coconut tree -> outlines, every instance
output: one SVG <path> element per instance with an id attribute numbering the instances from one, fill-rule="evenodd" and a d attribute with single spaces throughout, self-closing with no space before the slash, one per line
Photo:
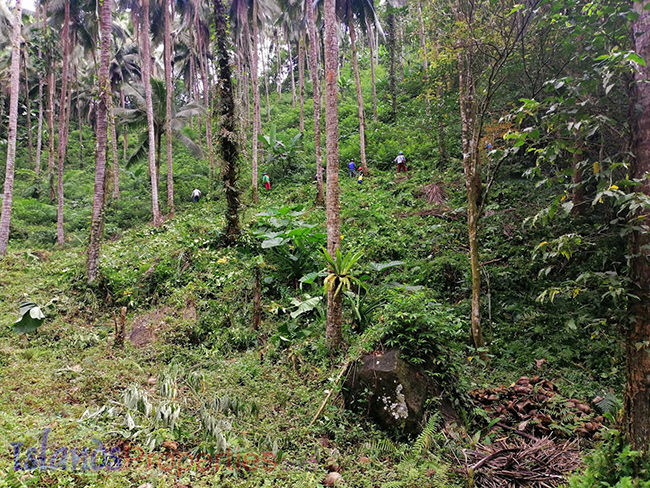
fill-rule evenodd
<path id="1" fill-rule="evenodd" d="M 219 82 L 217 89 L 219 97 L 218 113 L 221 127 L 218 136 L 219 144 L 222 154 L 223 165 L 222 172 L 225 190 L 226 206 L 226 218 L 225 239 L 228 244 L 233 244 L 238 239 L 241 232 L 239 220 L 239 191 L 237 187 L 238 173 L 238 148 L 236 134 L 235 103 L 232 82 L 230 63 L 230 52 L 227 33 L 228 27 L 228 22 L 226 14 L 226 7 L 222 0 L 213 0 L 214 17 L 215 25 L 216 57 L 218 61 Z"/>
<path id="2" fill-rule="evenodd" d="M 365 118 L 363 96 L 361 86 L 358 62 L 357 44 L 357 40 L 355 24 L 358 24 L 362 29 L 374 25 L 379 26 L 377 15 L 374 8 L 374 4 L 373 0 L 339 0 L 337 13 L 340 20 L 347 26 L 350 38 L 350 43 L 356 89 L 359 122 L 360 152 L 361 165 L 365 174 L 368 174 L 365 141 Z"/>
<path id="3" fill-rule="evenodd" d="M 253 201 L 257 203 L 259 144 L 258 138 L 261 130 L 260 95 L 258 70 L 259 56 L 259 0 L 234 0 L 231 5 L 231 17 L 236 23 L 237 38 L 241 46 L 248 46 L 253 102 L 252 162 L 251 187 Z"/>
<path id="4" fill-rule="evenodd" d="M 68 84 L 70 57 L 72 42 L 70 36 L 70 2 L 65 2 L 63 28 L 61 36 L 63 45 L 63 51 L 60 100 L 59 107 L 58 146 L 57 189 L 57 243 L 62 246 L 65 241 L 64 237 L 63 218 L 63 205 L 64 201 L 63 188 L 63 180 L 64 162 L 66 156 L 69 126 L 70 106 L 70 97 L 68 91 Z"/>
<path id="5" fill-rule="evenodd" d="M 327 159 L 327 190 L 326 203 L 327 225 L 327 249 L 330 256 L 335 256 L 339 247 L 340 237 L 339 181 L 338 114 L 338 90 L 337 86 L 338 50 L 336 7 L 336 0 L 324 0 L 325 42 L 324 56 L 325 61 L 326 129 Z M 329 287 L 328 294 L 326 341 L 330 350 L 335 350 L 340 344 L 342 340 L 342 293 L 336 293 L 335 287 Z"/>
<path id="6" fill-rule="evenodd" d="M 171 136 L 172 130 L 172 102 L 174 87 L 172 81 L 172 44 L 171 29 L 173 2 L 172 0 L 163 0 L 162 5 L 164 12 L 164 67 L 166 91 L 166 101 L 165 132 L 167 135 L 166 140 L 167 178 L 167 189 L 168 209 L 169 215 L 173 217 L 174 213 L 174 196 L 173 179 L 172 140 Z"/>
<path id="7" fill-rule="evenodd" d="M 97 279 L 101 236 L 103 230 L 106 181 L 106 168 L 109 112 L 111 92 L 109 72 L 111 45 L 112 38 L 111 33 L 112 17 L 111 12 L 112 4 L 111 0 L 102 0 L 99 13 L 100 19 L 100 36 L 101 48 L 98 78 L 99 99 L 96 111 L 96 164 L 92 215 L 87 265 L 87 276 L 89 284 Z"/>
<path id="8" fill-rule="evenodd" d="M 20 55 L 21 33 L 21 0 L 17 0 L 12 21 L 13 25 L 11 41 L 12 46 L 12 50 L 10 74 L 10 104 L 7 149 L 7 155 L 2 209 L 2 213 L 0 217 L 0 256 L 4 256 L 7 251 L 9 236 L 9 229 L 11 217 L 11 210 L 13 195 L 13 191 L 16 145 L 19 88 L 20 82 Z"/>
<path id="9" fill-rule="evenodd" d="M 316 173 L 317 187 L 316 204 L 320 205 L 324 202 L 323 181 L 323 171 L 321 145 L 321 92 L 320 88 L 321 84 L 318 68 L 318 55 L 320 43 L 317 35 L 315 19 L 315 5 L 309 0 L 305 0 L 304 9 L 309 41 L 309 52 L 310 74 L 312 79 L 313 89 L 313 100 L 314 110 L 313 114 L 314 122 L 314 132 Z"/>
<path id="10" fill-rule="evenodd" d="M 151 185 L 153 222 L 154 226 L 160 226 L 163 220 L 160 211 L 158 197 L 158 181 L 156 167 L 156 155 L 155 151 L 156 143 L 154 128 L 154 114 L 152 98 L 151 79 L 151 63 L 149 28 L 149 0 L 141 0 L 139 15 L 140 44 L 141 48 L 142 64 L 142 80 L 147 121 L 148 147 L 148 163 Z"/>

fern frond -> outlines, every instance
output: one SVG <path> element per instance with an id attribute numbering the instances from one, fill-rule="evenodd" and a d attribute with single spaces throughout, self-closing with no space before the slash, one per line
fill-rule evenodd
<path id="1" fill-rule="evenodd" d="M 440 419 L 440 413 L 436 413 L 430 417 L 425 427 L 415 441 L 411 449 L 412 454 L 416 455 L 420 455 L 431 447 L 435 442 L 435 435 L 438 431 L 438 423 Z"/>

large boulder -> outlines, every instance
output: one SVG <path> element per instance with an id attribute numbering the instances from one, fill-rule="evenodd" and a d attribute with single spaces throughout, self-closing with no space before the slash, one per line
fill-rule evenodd
<path id="1" fill-rule="evenodd" d="M 445 420 L 458 419 L 449 399 L 441 398 L 442 389 L 433 378 L 431 367 L 426 365 L 414 365 L 401 358 L 398 349 L 391 349 L 384 352 L 377 351 L 364 356 L 352 366 L 343 389 L 346 407 L 367 414 L 382 428 L 408 434 L 418 434 L 423 428 L 423 419 L 429 404 L 427 400 L 434 399 Z"/>

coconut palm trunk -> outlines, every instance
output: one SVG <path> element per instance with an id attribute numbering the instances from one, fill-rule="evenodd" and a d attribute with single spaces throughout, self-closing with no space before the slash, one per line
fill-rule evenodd
<path id="1" fill-rule="evenodd" d="M 318 71 L 318 55 L 320 43 L 317 34 L 315 23 L 315 15 L 314 8 L 310 0 L 306 0 L 305 5 L 309 42 L 309 54 L 310 71 L 313 87 L 313 100 L 314 110 L 313 114 L 314 122 L 314 131 L 316 174 L 317 185 L 316 204 L 321 206 L 324 202 L 323 179 L 323 172 L 321 142 L 321 98 L 320 79 Z"/>
<path id="2" fill-rule="evenodd" d="M 251 181 L 252 197 L 254 202 L 258 202 L 258 160 L 259 156 L 258 147 L 259 142 L 258 139 L 261 131 L 260 96 L 258 70 L 258 55 L 259 41 L 258 18 L 258 0 L 252 0 L 252 8 L 253 12 L 252 19 L 252 39 L 250 56 L 251 64 L 251 78 L 253 97 L 253 129 L 252 152 L 252 177 Z M 267 105 L 268 103 L 268 85 L 267 87 Z"/>
<path id="3" fill-rule="evenodd" d="M 87 279 L 90 284 L 97 279 L 99 262 L 100 247 L 104 224 L 104 212 L 106 197 L 106 170 L 108 139 L 108 123 L 111 91 L 109 73 L 109 68 L 111 49 L 111 28 L 112 24 L 111 5 L 111 0 L 102 0 L 100 8 L 100 60 L 98 76 L 99 98 L 96 113 L 96 165 L 92 214 L 87 264 Z"/>
<path id="4" fill-rule="evenodd" d="M 278 98 L 278 103 L 281 103 L 282 85 L 281 79 L 282 73 L 281 51 L 280 42 L 279 32 L 276 28 L 274 35 L 274 39 L 276 50 L 276 63 L 277 67 L 276 72 L 276 87 Z"/>
<path id="5" fill-rule="evenodd" d="M 360 147 L 360 154 L 361 164 L 364 174 L 368 175 L 368 169 L 367 165 L 365 141 L 365 115 L 364 110 L 362 89 L 361 85 L 356 44 L 356 35 L 353 16 L 352 13 L 352 4 L 349 0 L 347 3 L 347 15 L 348 25 L 352 55 L 353 69 L 355 79 L 358 108 Z"/>
<path id="6" fill-rule="evenodd" d="M 37 134 L 36 154 L 35 161 L 35 171 L 38 176 L 41 172 L 42 146 L 43 117 L 43 95 L 44 83 L 42 79 L 39 80 L 38 97 L 38 111 Z"/>
<path id="7" fill-rule="evenodd" d="M 164 65 L 166 89 L 166 116 L 165 123 L 166 145 L 167 179 L 167 194 L 168 210 L 170 218 L 174 216 L 174 192 L 173 175 L 172 142 L 172 101 L 173 93 L 171 51 L 171 27 L 173 2 L 170 0 L 165 0 L 163 5 L 164 11 Z"/>
<path id="8" fill-rule="evenodd" d="M 304 116 L 304 75 L 305 63 L 304 34 L 301 34 L 299 41 L 298 50 L 298 57 L 299 79 L 300 104 L 299 117 L 299 129 L 302 133 L 305 131 Z M 293 68 L 292 71 L 292 81 L 293 79 Z"/>
<path id="9" fill-rule="evenodd" d="M 292 100 L 292 107 L 296 107 L 295 106 L 297 99 L 296 92 L 296 88 L 294 72 L 293 56 L 292 53 L 290 36 L 287 30 L 286 35 L 288 57 L 289 63 L 289 70 L 291 86 Z M 302 35 L 300 39 L 303 39 Z M 303 68 L 304 70 L 304 63 Z M 300 45 L 299 48 L 300 51 Z"/>
<path id="10" fill-rule="evenodd" d="M 41 170 L 43 135 L 44 109 L 43 100 L 43 96 L 45 80 L 42 71 L 39 75 L 38 102 L 38 114 L 37 137 L 35 168 L 36 174 L 40 176 Z M 40 20 L 40 26 L 42 30 L 45 26 L 45 11 L 44 6 L 40 5 L 37 10 Z M 43 54 L 41 45 L 39 42 L 37 49 L 37 54 L 39 61 L 39 65 L 42 66 L 43 58 Z"/>
<path id="11" fill-rule="evenodd" d="M 203 82 L 204 97 L 204 101 L 206 109 L 206 142 L 208 159 L 210 171 L 210 181 L 213 181 L 215 173 L 215 164 L 213 151 L 212 121 L 210 116 L 211 98 L 211 88 L 210 79 L 207 74 L 208 70 L 207 68 L 208 60 L 204 48 L 202 48 L 200 59 L 201 70 Z"/>
<path id="12" fill-rule="evenodd" d="M 338 98 L 337 79 L 338 57 L 337 21 L 335 8 L 336 0 L 325 0 L 324 5 L 325 35 L 325 82 L 326 104 L 326 136 L 327 158 L 327 185 L 326 204 L 327 226 L 327 248 L 330 255 L 334 257 L 340 241 L 339 173 L 338 122 Z M 327 322 L 326 331 L 326 342 L 331 351 L 336 350 L 342 341 L 342 293 L 335 294 L 334 287 L 329 287 L 328 294 Z"/>
<path id="13" fill-rule="evenodd" d="M 228 46 L 226 9 L 222 0 L 213 0 L 215 25 L 216 57 L 218 61 L 219 75 L 218 91 L 220 130 L 218 136 L 223 162 L 223 167 L 222 171 L 227 209 L 226 210 L 226 220 L 225 239 L 228 244 L 235 244 L 241 232 L 239 221 L 239 191 L 237 186 L 238 174 L 238 150 L 236 134 L 236 124 L 235 103 L 231 76 L 230 59 L 230 51 Z"/>
<path id="14" fill-rule="evenodd" d="M 369 51 L 370 57 L 369 61 L 370 65 L 371 76 L 372 102 L 373 120 L 378 121 L 377 100 L 376 82 L 375 63 L 375 34 L 373 28 L 368 21 L 367 30 Z"/>
<path id="15" fill-rule="evenodd" d="M 59 111 L 58 144 L 57 185 L 57 244 L 61 246 L 65 243 L 63 221 L 63 209 L 64 205 L 63 182 L 64 163 L 66 158 L 69 126 L 70 108 L 70 96 L 68 84 L 71 45 L 70 32 L 70 2 L 65 2 L 64 12 L 64 25 L 62 31 L 63 50 L 60 100 Z"/>
<path id="16" fill-rule="evenodd" d="M 7 252 L 12 205 L 15 167 L 16 142 L 17 136 L 18 102 L 20 86 L 20 55 L 21 33 L 21 0 L 16 0 L 11 42 L 12 48 L 10 75 L 10 103 L 7 148 L 7 155 L 2 206 L 2 212 L 0 218 L 0 257 L 5 256 Z"/>
<path id="17" fill-rule="evenodd" d="M 152 196 L 152 206 L 153 222 L 154 226 L 160 226 L 163 222 L 159 207 L 158 194 L 158 182 L 156 166 L 156 144 L 151 84 L 151 61 L 149 31 L 149 0 L 141 0 L 140 37 L 140 41 L 142 56 L 142 82 L 144 86 L 146 110 L 147 114 L 149 148 L 148 149 L 148 163 L 150 176 Z"/>
<path id="18" fill-rule="evenodd" d="M 119 165 L 119 157 L 117 141 L 117 135 L 115 117 L 111 110 L 112 104 L 112 98 L 108 98 L 111 103 L 109 109 L 109 113 L 108 117 L 111 143 L 113 164 L 112 165 L 112 174 L 113 180 L 112 197 L 115 201 L 120 198 L 120 188 Z"/>
<path id="19" fill-rule="evenodd" d="M 397 67 L 396 54 L 396 23 L 395 14 L 392 10 L 392 7 L 388 6 L 389 11 L 387 17 L 387 29 L 386 33 L 387 41 L 387 47 L 390 61 L 389 72 L 389 86 L 391 97 L 392 118 L 395 120 L 397 116 L 397 77 L 396 73 Z"/>
<path id="20" fill-rule="evenodd" d="M 31 112 L 30 87 L 29 85 L 28 62 L 28 53 L 27 48 L 25 45 L 23 53 L 24 81 L 25 93 L 25 105 L 26 115 L 25 113 L 28 144 L 28 160 L 32 162 L 33 150 L 32 121 Z"/>
<path id="21" fill-rule="evenodd" d="M 48 76 L 48 109 L 47 113 L 48 121 L 48 136 L 49 140 L 48 147 L 48 172 L 47 176 L 49 191 L 49 196 L 50 202 L 54 202 L 56 196 L 54 186 L 54 161 L 56 148 L 55 147 L 54 124 L 55 87 L 56 83 L 54 73 L 54 67 L 50 65 Z"/>

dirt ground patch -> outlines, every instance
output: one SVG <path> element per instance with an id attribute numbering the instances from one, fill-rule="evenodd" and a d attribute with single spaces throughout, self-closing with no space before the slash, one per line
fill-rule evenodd
<path id="1" fill-rule="evenodd" d="M 197 312 L 194 305 L 189 305 L 182 309 L 175 309 L 167 306 L 163 306 L 140 315 L 136 316 L 133 320 L 133 325 L 129 337 L 132 344 L 139 347 L 144 346 L 154 341 L 156 337 L 166 326 L 166 318 L 171 317 L 180 318 L 185 321 L 195 321 L 197 318 Z"/>

